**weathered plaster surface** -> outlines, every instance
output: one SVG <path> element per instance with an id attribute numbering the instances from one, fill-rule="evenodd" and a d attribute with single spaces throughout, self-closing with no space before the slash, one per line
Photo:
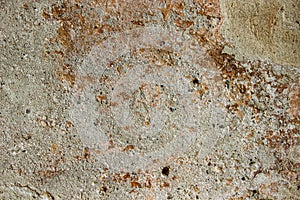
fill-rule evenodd
<path id="1" fill-rule="evenodd" d="M 300 78 L 298 49 L 299 45 L 299 3 L 295 1 L 220 1 L 215 0 L 159 1 L 84 1 L 21 1 L 0 1 L 0 112 L 0 174 L 0 199 L 212 199 L 299 199 L 299 174 Z"/>
<path id="2" fill-rule="evenodd" d="M 224 51 L 233 54 L 239 59 L 246 58 L 265 60 L 270 60 L 274 63 L 285 65 L 291 65 L 300 67 L 300 58 L 299 54 L 300 48 L 300 25 L 299 21 L 300 17 L 300 2 L 297 0 L 279 1 L 281 0 L 270 1 L 250 0 L 233 1 L 221 1 L 222 14 L 224 17 L 222 32 L 229 45 Z"/>

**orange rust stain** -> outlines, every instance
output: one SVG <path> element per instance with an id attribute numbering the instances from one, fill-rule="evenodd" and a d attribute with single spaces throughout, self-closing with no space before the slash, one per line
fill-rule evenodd
<path id="1" fill-rule="evenodd" d="M 145 121 L 144 123 L 147 127 L 148 125 L 149 127 L 150 123 L 149 121 Z"/>
<path id="2" fill-rule="evenodd" d="M 70 121 L 66 121 L 66 127 L 71 128 L 69 127 L 73 127 L 73 123 Z"/>
<path id="3" fill-rule="evenodd" d="M 57 151 L 57 145 L 56 144 L 52 144 L 51 147 L 51 149 L 53 153 Z"/>
<path id="4" fill-rule="evenodd" d="M 252 132 L 246 136 L 246 139 L 249 139 L 253 137 L 254 136 L 254 132 Z"/>
<path id="5" fill-rule="evenodd" d="M 299 125 L 300 125 L 300 84 L 297 83 L 290 87 L 289 98 L 290 100 L 289 105 L 290 103 L 289 113 L 292 117 L 294 122 Z M 300 83 L 300 79 L 298 82 Z"/>
<path id="6" fill-rule="evenodd" d="M 57 19 L 61 19 L 63 14 L 65 11 L 66 10 L 62 8 L 63 6 L 65 8 L 66 5 L 65 2 L 62 7 L 59 7 L 58 5 L 54 5 L 51 10 L 54 18 Z"/>
<path id="7" fill-rule="evenodd" d="M 183 17 L 184 15 L 183 10 L 185 6 L 185 2 L 174 2 L 173 9 L 179 16 Z"/>
<path id="8" fill-rule="evenodd" d="M 162 189 L 164 187 L 169 187 L 171 185 L 167 182 L 163 182 L 161 185 Z"/>
<path id="9" fill-rule="evenodd" d="M 133 181 L 131 182 L 130 183 L 131 187 L 138 188 L 142 187 L 141 186 L 141 184 L 139 182 Z"/>
<path id="10" fill-rule="evenodd" d="M 109 145 L 108 149 L 111 149 L 115 147 L 115 145 L 112 139 L 110 139 L 109 141 L 110 147 Z"/>
<path id="11" fill-rule="evenodd" d="M 98 102 L 103 102 L 101 101 L 107 100 L 107 96 L 103 95 L 98 95 L 97 94 L 96 99 Z"/>
<path id="12" fill-rule="evenodd" d="M 185 29 L 193 25 L 195 23 L 193 21 L 183 20 L 179 18 L 180 19 L 178 19 L 174 21 L 175 25 L 181 28 Z"/>
<path id="13" fill-rule="evenodd" d="M 199 97 L 201 97 L 199 98 L 203 97 L 203 95 L 204 95 L 208 92 L 209 88 L 207 84 L 203 83 L 202 83 L 198 85 L 197 90 L 195 90 L 194 94 Z"/>
<path id="14" fill-rule="evenodd" d="M 53 53 L 54 53 L 61 56 L 61 59 L 64 55 L 64 53 L 62 51 L 54 50 Z"/>
<path id="15" fill-rule="evenodd" d="M 68 24 L 67 23 L 63 23 L 61 27 L 59 27 L 58 32 L 57 30 L 59 38 L 61 43 L 65 49 L 69 49 L 72 48 L 73 44 L 72 38 L 70 34 L 70 28 Z"/>
<path id="16" fill-rule="evenodd" d="M 167 21 L 169 17 L 171 10 L 172 10 L 171 5 L 171 0 L 166 0 L 166 4 L 165 8 L 162 8 L 160 9 L 163 15 L 164 20 Z"/>
<path id="17" fill-rule="evenodd" d="M 214 17 L 221 17 L 220 12 L 220 5 L 219 0 L 194 0 L 194 3 L 200 5 L 201 9 L 200 8 L 199 14 Z"/>
<path id="18" fill-rule="evenodd" d="M 176 13 L 177 15 L 182 17 L 184 16 L 184 12 L 183 12 L 185 5 L 185 1 L 180 1 L 172 2 L 172 0 L 166 0 L 165 2 L 165 6 L 166 7 L 158 9 L 162 12 L 163 18 L 166 22 L 168 20 L 172 12 Z"/>
<path id="19" fill-rule="evenodd" d="M 90 152 L 88 148 L 84 148 L 83 153 L 83 158 L 85 159 L 89 159 L 90 157 Z"/>
<path id="20" fill-rule="evenodd" d="M 239 108 L 237 111 L 237 116 L 241 119 L 243 119 L 244 114 L 243 113 Z"/>
<path id="21" fill-rule="evenodd" d="M 131 22 L 136 25 L 144 26 L 144 22 L 140 20 L 132 20 Z"/>
<path id="22" fill-rule="evenodd" d="M 29 9 L 29 6 L 25 3 L 24 5 L 23 3 L 23 8 L 27 10 Z"/>
<path id="23" fill-rule="evenodd" d="M 120 66 L 119 65 L 116 69 L 119 74 L 121 74 L 122 70 L 122 67 Z"/>
<path id="24" fill-rule="evenodd" d="M 162 12 L 164 21 L 168 20 L 172 12 L 177 16 L 177 20 L 174 21 L 175 25 L 185 29 L 193 25 L 192 21 L 181 19 L 184 15 L 185 1 L 179 1 L 165 0 L 165 8 L 158 8 L 162 1 L 135 1 L 131 0 L 127 1 L 100 1 L 96 0 L 86 2 L 81 0 L 73 1 L 66 0 L 55 4 L 49 9 L 44 9 L 42 13 L 43 18 L 50 20 L 54 20 L 60 23 L 60 26 L 57 31 L 57 37 L 49 39 L 50 43 L 56 42 L 60 42 L 63 48 L 59 54 L 61 56 L 59 59 L 62 66 L 67 64 L 67 60 L 84 56 L 88 53 L 92 46 L 99 44 L 105 39 L 105 34 L 108 34 L 112 32 L 120 32 L 124 30 L 142 26 L 154 19 L 145 18 L 145 15 L 150 16 L 155 16 L 158 12 Z M 219 16 L 219 3 L 215 0 L 210 0 L 206 1 L 196 1 L 195 4 L 201 6 L 202 10 L 202 14 L 210 16 Z M 64 73 L 59 75 L 61 81 L 67 78 L 67 82 L 71 82 L 76 77 Z M 103 9 L 103 15 L 99 15 L 96 11 L 95 7 Z M 111 23 L 111 19 L 115 17 L 121 19 L 112 24 Z M 120 67 L 116 69 L 121 73 Z"/>
<path id="25" fill-rule="evenodd" d="M 130 174 L 128 173 L 126 173 L 123 177 L 125 180 L 129 178 L 130 178 Z"/>
<path id="26" fill-rule="evenodd" d="M 50 14 L 46 13 L 48 12 L 43 11 L 42 13 L 42 17 L 47 20 L 49 20 L 51 18 Z"/>
<path id="27" fill-rule="evenodd" d="M 122 31 L 126 26 L 131 27 L 136 27 L 143 26 L 147 20 L 143 15 L 146 14 L 150 16 L 154 14 L 152 10 L 158 5 L 158 2 L 130 1 L 94 1 L 86 2 L 80 0 L 73 2 L 69 1 L 65 1 L 61 3 L 54 4 L 50 10 L 46 11 L 44 10 L 42 15 L 46 19 L 53 19 L 59 22 L 61 26 L 58 30 L 58 36 L 64 46 L 68 48 L 68 52 L 74 52 L 83 55 L 90 49 L 90 47 L 102 41 L 101 36 L 103 33 L 116 32 Z M 113 16 L 122 19 L 113 24 L 109 24 Z M 96 11 L 95 7 L 101 8 L 103 11 L 103 15 L 101 15 Z M 71 30 L 77 33 L 74 38 L 70 38 L 70 32 Z M 67 39 L 73 39 L 72 41 Z M 70 48 L 69 46 L 73 44 Z"/>
<path id="28" fill-rule="evenodd" d="M 134 150 L 134 145 L 127 145 L 123 150 L 123 151 L 127 151 Z"/>
<path id="29" fill-rule="evenodd" d="M 76 78 L 76 74 L 74 74 L 71 66 L 69 65 L 65 65 L 67 66 L 63 66 L 62 69 L 57 69 L 56 74 L 57 79 L 61 81 L 65 81 L 67 82 L 69 86 L 73 86 L 75 82 Z"/>

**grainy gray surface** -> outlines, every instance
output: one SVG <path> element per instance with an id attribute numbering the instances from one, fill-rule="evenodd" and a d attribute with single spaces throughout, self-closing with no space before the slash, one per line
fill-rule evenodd
<path id="1" fill-rule="evenodd" d="M 0 148 L 0 199 L 206 199 L 299 199 L 300 141 L 299 137 L 300 115 L 299 36 L 299 3 L 295 1 L 254 1 L 241 2 L 209 0 L 179 1 L 37 1 L 0 1 L 0 129 L 1 133 Z M 279 37 L 285 31 L 286 40 Z"/>

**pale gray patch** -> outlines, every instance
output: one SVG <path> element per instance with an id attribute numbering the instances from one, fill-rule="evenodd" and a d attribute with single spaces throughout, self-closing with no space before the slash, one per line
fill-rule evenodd
<path id="1" fill-rule="evenodd" d="M 204 58 L 204 52 L 195 40 L 184 38 L 180 32 L 171 28 L 167 29 L 162 27 L 149 27 L 151 28 L 136 29 L 116 34 L 111 37 L 98 46 L 95 46 L 85 60 L 83 64 L 78 70 L 78 77 L 75 85 L 86 85 L 73 93 L 73 106 L 69 113 L 71 117 L 83 143 L 96 153 L 100 162 L 107 165 L 110 169 L 118 171 L 135 171 L 139 169 L 153 169 L 167 163 L 187 151 L 197 140 L 201 140 L 200 156 L 204 156 L 212 149 L 218 138 L 227 132 L 227 128 L 218 128 L 226 125 L 226 111 L 218 107 L 210 107 L 199 103 L 191 88 L 191 83 L 186 77 L 189 67 L 194 65 Z M 151 48 L 165 50 L 180 55 L 181 61 L 175 66 L 164 66 L 160 63 L 141 62 L 128 69 L 124 74 L 114 78 L 115 66 L 110 66 L 113 61 L 131 52 L 143 48 Z M 106 89 L 107 100 L 106 105 L 111 103 L 115 106 L 99 105 L 95 98 L 96 92 L 110 87 L 114 89 Z M 105 73 L 111 78 L 106 85 L 98 81 Z M 84 83 L 84 78 L 88 75 L 94 78 L 94 82 Z M 135 149 L 131 151 L 123 151 L 127 144 L 134 145 Z M 214 74 L 216 71 L 204 69 L 205 73 Z M 115 144 L 110 143 L 111 136 Z M 171 103 L 175 108 L 168 108 Z M 220 124 L 215 127 L 211 124 Z M 159 86 L 163 84 L 164 90 Z M 201 69 L 200 65 L 196 67 Z"/>

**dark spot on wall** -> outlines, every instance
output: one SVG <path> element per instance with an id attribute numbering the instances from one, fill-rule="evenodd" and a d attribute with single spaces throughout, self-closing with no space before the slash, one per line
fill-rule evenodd
<path id="1" fill-rule="evenodd" d="M 196 78 L 194 78 L 192 82 L 193 84 L 198 85 L 199 84 L 199 80 Z"/>
<path id="2" fill-rule="evenodd" d="M 170 172 L 170 167 L 166 166 L 168 167 L 164 167 L 162 170 L 162 174 L 166 176 L 168 176 Z"/>

